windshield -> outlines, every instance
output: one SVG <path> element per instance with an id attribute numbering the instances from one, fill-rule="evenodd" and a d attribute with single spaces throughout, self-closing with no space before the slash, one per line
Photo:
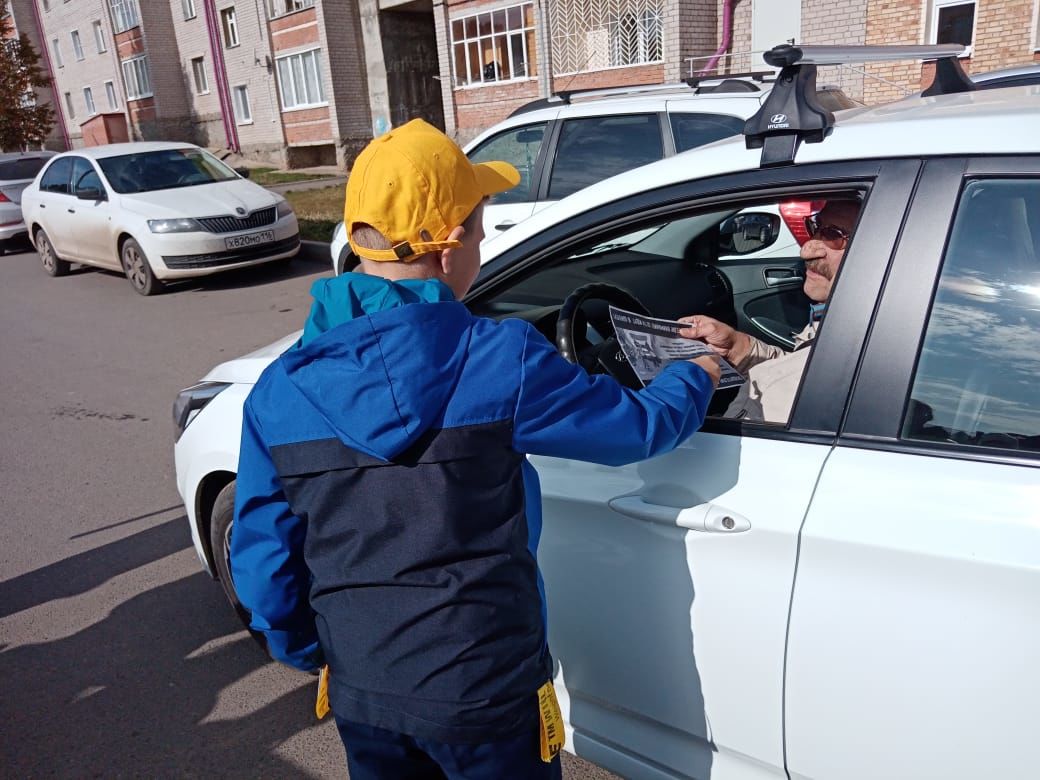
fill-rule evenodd
<path id="1" fill-rule="evenodd" d="M 113 189 L 118 193 L 127 194 L 194 186 L 239 178 L 234 171 L 212 155 L 200 149 L 182 148 L 145 152 L 101 159 L 97 161 Z"/>
<path id="2" fill-rule="evenodd" d="M 0 161 L 0 181 L 12 181 L 32 179 L 38 174 L 50 157 L 24 157 L 15 159 Z"/>

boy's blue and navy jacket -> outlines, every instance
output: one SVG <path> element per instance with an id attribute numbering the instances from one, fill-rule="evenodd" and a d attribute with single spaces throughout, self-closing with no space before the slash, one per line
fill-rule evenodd
<path id="1" fill-rule="evenodd" d="M 439 280 L 392 282 L 373 276 L 347 274 L 314 283 L 314 304 L 301 340 L 266 369 L 245 403 L 230 563 L 238 595 L 276 658 L 304 670 L 330 664 L 330 705 L 338 717 L 443 743 L 475 743 L 499 740 L 537 727 L 536 691 L 552 677 L 536 553 L 541 527 L 540 484 L 525 452 L 620 466 L 672 449 L 699 428 L 713 389 L 706 372 L 685 360 L 673 363 L 639 393 L 566 362 L 540 333 L 524 321 L 475 318 Z"/>

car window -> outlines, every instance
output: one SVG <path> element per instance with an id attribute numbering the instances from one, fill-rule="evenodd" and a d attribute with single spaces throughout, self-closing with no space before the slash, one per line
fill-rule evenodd
<path id="1" fill-rule="evenodd" d="M 521 180 L 517 187 L 494 196 L 490 199 L 490 203 L 517 203 L 535 200 L 535 167 L 544 139 L 547 123 L 541 122 L 511 129 L 495 135 L 482 143 L 467 155 L 475 162 L 499 160 L 511 163 L 520 172 Z"/>
<path id="2" fill-rule="evenodd" d="M 201 185 L 239 178 L 234 171 L 208 152 L 194 148 L 180 148 L 160 150 L 103 158 L 98 163 L 115 192 L 128 194 Z"/>
<path id="3" fill-rule="evenodd" d="M 677 152 L 681 152 L 741 133 L 746 120 L 726 115 L 672 113 L 670 119 Z"/>
<path id="4" fill-rule="evenodd" d="M 658 114 L 639 114 L 571 119 L 564 121 L 555 154 L 548 195 L 553 200 L 562 198 L 594 183 L 627 170 L 661 159 L 663 155 L 663 145 Z"/>
<path id="5" fill-rule="evenodd" d="M 47 168 L 40 182 L 40 191 L 69 194 L 70 190 L 70 179 L 73 162 L 73 157 L 62 157 L 57 159 Z"/>
<path id="6" fill-rule="evenodd" d="M 25 157 L 15 159 L 0 161 L 0 181 L 11 181 L 33 179 L 44 166 L 48 159 L 44 157 Z"/>
<path id="7" fill-rule="evenodd" d="M 904 438 L 1040 452 L 1040 396 L 1036 384 L 1040 371 L 1040 180 L 992 180 L 969 182 L 961 197 L 932 307 L 903 426 Z"/>
<path id="8" fill-rule="evenodd" d="M 74 157 L 71 176 L 72 190 L 74 192 L 84 188 L 83 180 L 92 173 L 97 178 L 94 167 L 87 159 L 80 157 Z M 89 184 L 85 186 L 99 186 L 100 182 L 94 185 Z"/>

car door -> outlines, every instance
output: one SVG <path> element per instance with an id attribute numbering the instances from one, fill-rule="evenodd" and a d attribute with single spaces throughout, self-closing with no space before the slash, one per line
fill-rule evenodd
<path id="1" fill-rule="evenodd" d="M 930 161 L 910 212 L 878 312 L 838 446 L 827 460 L 805 519 L 791 614 L 786 691 L 787 753 L 791 777 L 908 778 L 1033 777 L 1040 765 L 1040 747 L 1035 739 L 1036 703 L 1040 698 L 1040 634 L 1035 611 L 1040 598 L 1040 365 L 1040 159 L 947 160 Z"/>
<path id="2" fill-rule="evenodd" d="M 517 187 L 491 197 L 485 207 L 484 218 L 485 236 L 489 238 L 509 228 L 531 215 L 534 209 L 537 187 L 544 159 L 550 120 L 543 120 L 522 125 L 505 130 L 481 142 L 467 152 L 468 157 L 475 162 L 498 160 L 509 162 L 520 172 L 521 180 Z"/>
<path id="3" fill-rule="evenodd" d="M 105 188 L 93 163 L 88 158 L 73 156 L 72 160 L 71 183 L 72 196 L 66 205 L 64 218 L 70 231 L 75 235 L 81 260 L 113 268 L 120 268 L 112 230 L 112 207 Z M 79 195 L 89 189 L 97 191 L 103 197 L 83 199 Z"/>
<path id="4" fill-rule="evenodd" d="M 73 235 L 68 231 L 65 216 L 70 200 L 72 164 L 72 158 L 64 155 L 51 162 L 41 177 L 34 218 L 43 226 L 57 254 L 63 258 L 79 257 L 79 251 Z"/>
<path id="5" fill-rule="evenodd" d="M 571 747 L 579 754 L 628 778 L 784 778 L 783 687 L 787 623 L 798 549 L 798 533 L 840 420 L 840 405 L 798 415 L 789 427 L 710 418 L 703 431 L 669 454 L 620 469 L 532 455 L 543 489 L 543 526 L 538 558 L 547 590 L 550 647 L 557 662 L 556 682 Z M 684 217 L 717 187 L 735 200 L 727 208 L 736 213 L 758 187 L 805 187 L 815 179 L 829 186 L 870 190 L 858 228 L 871 236 L 870 242 L 852 242 L 841 276 L 856 288 L 833 313 L 839 326 L 823 329 L 818 340 L 829 349 L 824 360 L 836 377 L 828 388 L 840 396 L 850 383 L 858 351 L 916 173 L 916 163 L 905 161 L 885 165 L 809 166 L 799 170 L 761 171 L 690 186 L 683 195 L 672 188 L 627 200 L 614 221 L 592 231 L 586 216 L 540 239 L 567 253 L 568 232 L 608 246 L 612 236 L 646 226 L 649 212 L 666 219 L 673 209 Z M 551 289 L 532 275 L 521 297 L 537 305 L 533 292 Z M 613 278 L 604 268 L 581 263 L 582 274 L 591 268 L 608 282 Z M 497 305 L 512 312 L 508 291 L 498 291 Z M 726 208 L 728 203 L 713 199 L 709 208 Z"/>

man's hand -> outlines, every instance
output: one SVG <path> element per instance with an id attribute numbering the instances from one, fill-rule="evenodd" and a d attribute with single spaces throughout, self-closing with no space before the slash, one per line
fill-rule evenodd
<path id="1" fill-rule="evenodd" d="M 686 338 L 700 340 L 704 342 L 715 352 L 736 366 L 743 361 L 749 353 L 751 348 L 751 340 L 748 335 L 729 326 L 713 318 L 702 315 L 691 315 L 679 319 L 680 322 L 688 323 L 689 327 L 680 330 L 679 335 Z"/>
<path id="2" fill-rule="evenodd" d="M 688 361 L 704 369 L 712 380 L 713 388 L 717 389 L 721 376 L 721 367 L 717 358 L 709 355 L 701 355 Z"/>

